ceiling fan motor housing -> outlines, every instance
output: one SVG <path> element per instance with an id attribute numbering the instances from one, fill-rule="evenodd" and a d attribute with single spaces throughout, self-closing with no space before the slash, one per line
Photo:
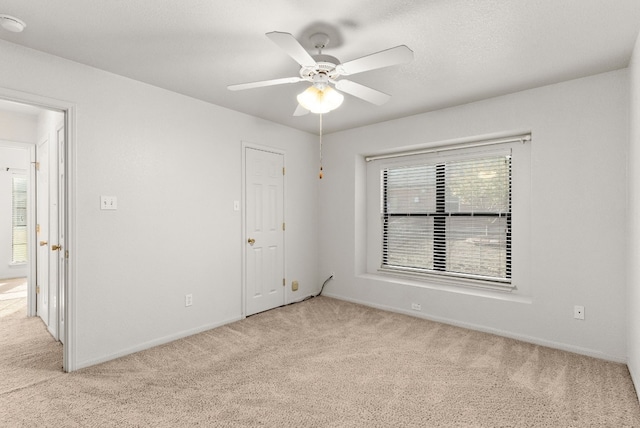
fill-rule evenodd
<path id="1" fill-rule="evenodd" d="M 313 56 L 313 58 L 316 62 L 316 67 L 302 67 L 300 71 L 300 76 L 304 79 L 312 82 L 316 82 L 316 76 L 321 75 L 326 76 L 326 79 L 336 79 L 341 74 L 336 70 L 336 66 L 341 62 L 336 58 L 330 55 L 318 54 Z"/>

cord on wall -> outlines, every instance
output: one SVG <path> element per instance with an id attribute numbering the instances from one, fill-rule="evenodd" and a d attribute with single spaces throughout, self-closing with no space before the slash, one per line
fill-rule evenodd
<path id="1" fill-rule="evenodd" d="M 293 302 L 280 306 L 281 307 L 290 305 L 303 302 L 319 296 L 322 294 L 324 288 L 327 283 L 328 282 L 334 278 L 334 274 L 332 273 L 323 283 L 321 289 L 319 293 L 315 295 L 310 295 L 303 299 L 298 301 Z"/>
<path id="2" fill-rule="evenodd" d="M 332 273 L 323 283 L 321 289 L 319 293 L 315 296 L 314 297 L 320 296 L 321 295 L 324 288 L 328 281 L 332 280 L 334 278 L 334 274 Z"/>

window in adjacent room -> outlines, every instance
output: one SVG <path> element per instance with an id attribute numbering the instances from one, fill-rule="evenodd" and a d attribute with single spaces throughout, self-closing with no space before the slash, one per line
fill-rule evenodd
<path id="1" fill-rule="evenodd" d="M 15 175 L 12 179 L 12 258 L 11 262 L 15 264 L 23 263 L 27 263 L 27 177 Z"/>

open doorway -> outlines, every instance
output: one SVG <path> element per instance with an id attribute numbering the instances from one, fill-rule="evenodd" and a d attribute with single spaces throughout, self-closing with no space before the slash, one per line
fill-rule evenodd
<path id="1" fill-rule="evenodd" d="M 29 164 L 30 160 L 28 146 L 13 142 L 4 142 L 0 143 L 0 243 L 0 292 L 2 301 L 12 298 L 26 298 L 27 294 L 26 281 L 29 273 L 28 256 L 28 202 Z M 2 130 L 3 126 L 0 126 L 0 135 L 4 134 Z M 0 112 L 0 117 L 8 118 Z"/>
<path id="2" fill-rule="evenodd" d="M 66 187 L 66 116 L 64 111 L 6 100 L 0 101 L 0 279 L 4 311 L 21 312 L 26 316 L 39 317 L 53 339 L 64 344 L 65 330 L 66 252 L 64 242 L 66 231 L 65 191 Z M 4 222 L 2 217 L 9 217 Z"/>

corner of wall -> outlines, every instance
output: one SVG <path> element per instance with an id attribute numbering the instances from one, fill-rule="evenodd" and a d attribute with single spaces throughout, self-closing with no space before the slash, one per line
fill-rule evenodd
<path id="1" fill-rule="evenodd" d="M 640 199 L 636 195 L 640 189 L 640 127 L 640 35 L 636 41 L 629 66 L 630 106 L 629 107 L 629 142 L 627 156 L 627 184 L 628 236 L 626 256 L 627 274 L 627 364 L 633 382 L 637 390 L 640 385 L 640 355 L 640 316 L 638 312 L 640 308 L 640 269 L 637 265 L 636 259 L 640 254 L 640 222 L 637 217 L 640 210 Z"/>

